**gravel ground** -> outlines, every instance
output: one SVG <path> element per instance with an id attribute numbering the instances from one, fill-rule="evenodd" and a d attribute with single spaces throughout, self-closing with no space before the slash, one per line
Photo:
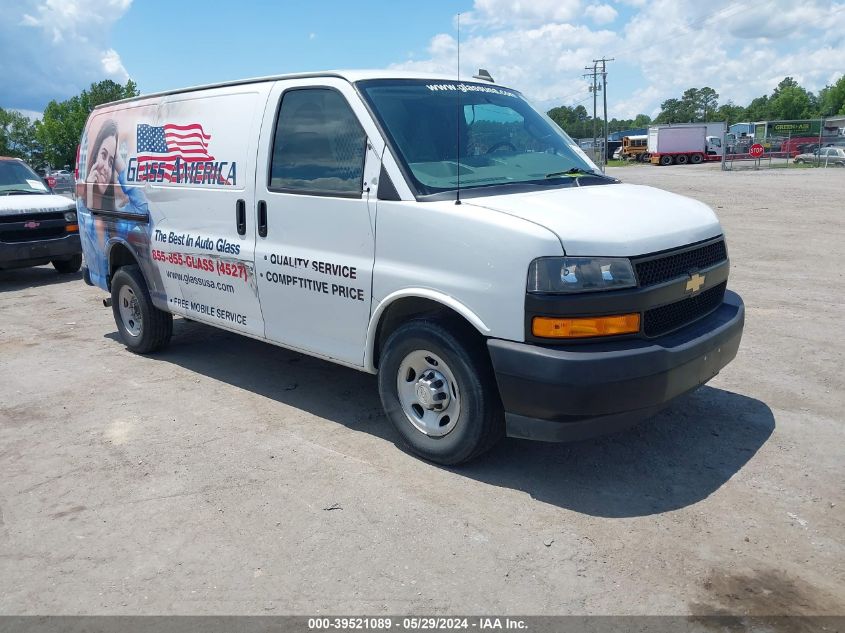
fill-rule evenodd
<path id="1" fill-rule="evenodd" d="M 486 456 L 457 470 L 429 465 L 401 451 L 380 407 L 373 377 L 180 319 L 170 349 L 150 357 L 134 356 L 121 345 L 101 291 L 84 285 L 79 276 L 59 277 L 48 267 L 0 273 L 0 614 L 189 614 L 444 613 L 577 614 L 845 614 L 843 418 L 843 263 L 845 170 L 789 170 L 724 173 L 708 165 L 664 168 L 641 166 L 609 170 L 627 182 L 650 184 L 698 198 L 716 208 L 726 227 L 733 268 L 731 285 L 747 303 L 747 326 L 739 357 L 708 385 L 649 422 L 618 436 L 563 446 L 507 439 Z"/>

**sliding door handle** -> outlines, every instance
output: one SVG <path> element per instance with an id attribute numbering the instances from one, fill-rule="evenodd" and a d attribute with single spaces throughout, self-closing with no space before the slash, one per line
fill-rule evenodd
<path id="1" fill-rule="evenodd" d="M 259 237 L 266 237 L 268 233 L 267 216 L 267 205 L 264 200 L 259 201 L 257 206 L 258 220 L 257 224 L 258 230 Z"/>
<path id="2" fill-rule="evenodd" d="M 236 202 L 236 223 L 237 233 L 243 236 L 246 232 L 246 202 L 242 199 L 238 199 Z"/>

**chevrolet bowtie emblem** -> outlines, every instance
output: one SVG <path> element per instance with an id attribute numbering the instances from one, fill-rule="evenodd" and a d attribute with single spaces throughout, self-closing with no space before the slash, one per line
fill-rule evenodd
<path id="1" fill-rule="evenodd" d="M 705 282 L 705 276 L 696 273 L 691 275 L 686 284 L 685 288 L 687 292 L 694 293 L 701 289 Z"/>

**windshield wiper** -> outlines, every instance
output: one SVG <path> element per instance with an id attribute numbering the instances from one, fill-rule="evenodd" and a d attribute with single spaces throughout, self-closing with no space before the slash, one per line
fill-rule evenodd
<path id="1" fill-rule="evenodd" d="M 566 171 L 554 172 L 545 175 L 545 179 L 558 178 L 564 176 L 588 176 L 610 180 L 615 180 L 614 178 L 597 172 L 584 170 L 577 167 L 573 167 Z"/>
<path id="2" fill-rule="evenodd" d="M 41 191 L 37 190 L 25 189 L 11 189 L 7 190 L 0 190 L 0 195 L 11 195 L 34 194 L 39 194 L 48 193 Z"/>

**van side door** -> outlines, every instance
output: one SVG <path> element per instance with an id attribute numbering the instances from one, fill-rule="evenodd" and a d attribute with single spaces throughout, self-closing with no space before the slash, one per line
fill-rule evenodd
<path id="1" fill-rule="evenodd" d="M 182 297 L 170 296 L 168 305 L 173 312 L 229 330 L 260 337 L 264 336 L 264 325 L 260 307 L 254 262 L 256 228 L 251 210 L 254 206 L 255 162 L 261 120 L 271 86 L 268 82 L 171 95 L 161 101 L 155 124 L 137 127 L 139 150 L 144 161 L 150 206 L 156 209 L 161 218 L 151 236 L 152 257 L 166 282 L 179 282 Z"/>
<path id="2" fill-rule="evenodd" d="M 374 257 L 375 208 L 370 209 L 364 184 L 367 174 L 377 174 L 384 144 L 357 93 L 349 83 L 341 79 L 325 78 L 281 81 L 272 89 L 264 117 L 259 151 L 255 209 L 258 234 L 256 245 L 256 267 L 266 338 L 284 345 L 355 366 L 362 366 L 371 304 L 372 276 Z"/>

